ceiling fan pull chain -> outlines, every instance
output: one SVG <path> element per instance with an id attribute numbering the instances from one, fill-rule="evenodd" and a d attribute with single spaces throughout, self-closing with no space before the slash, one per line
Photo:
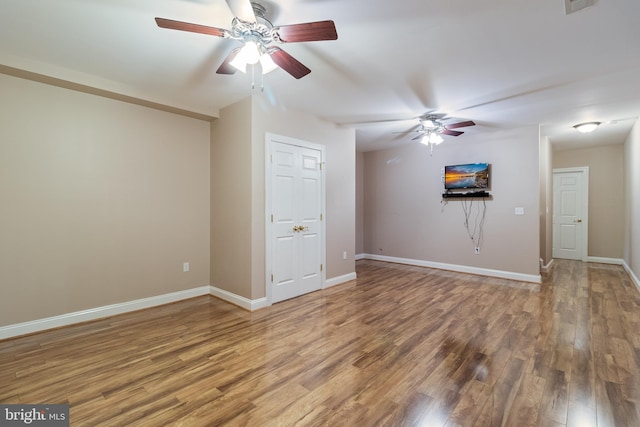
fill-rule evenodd
<path id="1" fill-rule="evenodd" d="M 251 83 L 251 87 L 253 91 L 255 88 L 255 64 L 252 64 L 251 67 L 252 72 Z"/>
<path id="2" fill-rule="evenodd" d="M 260 88 L 261 92 L 264 92 L 264 73 L 261 72 L 260 76 L 261 78 L 261 86 Z"/>

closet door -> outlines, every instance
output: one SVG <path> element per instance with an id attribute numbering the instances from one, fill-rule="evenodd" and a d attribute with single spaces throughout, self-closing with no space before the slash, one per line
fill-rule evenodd
<path id="1" fill-rule="evenodd" d="M 322 219 L 323 182 L 322 175 L 322 150 L 280 142 L 272 141 L 271 146 L 271 239 L 271 301 L 276 302 L 291 298 L 317 290 L 322 287 L 323 234 Z"/>

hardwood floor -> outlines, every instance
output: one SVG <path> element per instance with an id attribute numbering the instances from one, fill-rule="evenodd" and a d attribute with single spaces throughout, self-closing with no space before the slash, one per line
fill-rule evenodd
<path id="1" fill-rule="evenodd" d="M 337 426 L 640 426 L 640 294 L 621 267 L 559 260 L 541 285 L 370 261 L 357 262 L 358 280 L 250 313 L 208 296 L 39 334 L 0 342 L 0 403 L 70 403 L 71 426 L 214 426 L 223 425 L 256 426 L 322 425 Z"/>

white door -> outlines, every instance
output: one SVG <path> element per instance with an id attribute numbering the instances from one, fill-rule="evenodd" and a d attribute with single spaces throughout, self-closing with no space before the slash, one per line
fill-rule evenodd
<path id="1" fill-rule="evenodd" d="M 293 144 L 281 141 L 286 139 L 268 135 L 270 139 L 270 192 L 269 196 L 271 206 L 268 227 L 270 227 L 270 246 L 267 250 L 270 263 L 271 299 L 273 303 L 294 297 L 320 289 L 323 285 L 324 231 L 322 224 L 323 201 L 322 150 Z"/>
<path id="2" fill-rule="evenodd" d="M 553 177 L 553 258 L 580 260 L 586 260 L 587 250 L 587 203 L 588 169 L 584 168 L 560 169 L 554 170 Z"/>

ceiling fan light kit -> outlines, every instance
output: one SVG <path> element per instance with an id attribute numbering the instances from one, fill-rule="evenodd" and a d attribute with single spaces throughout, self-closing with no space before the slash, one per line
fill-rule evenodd
<path id="1" fill-rule="evenodd" d="M 431 133 L 429 139 L 429 141 L 433 144 L 438 145 L 444 141 L 444 140 L 440 135 L 439 133 Z"/>
<path id="2" fill-rule="evenodd" d="M 274 26 L 266 17 L 266 8 L 260 4 L 246 0 L 225 0 L 234 16 L 230 30 L 156 17 L 155 21 L 159 27 L 163 28 L 203 34 L 234 40 L 241 42 L 242 46 L 234 49 L 229 53 L 217 70 L 216 74 L 234 74 L 237 70 L 246 73 L 247 65 L 254 65 L 260 62 L 261 70 L 263 75 L 279 67 L 297 79 L 301 78 L 309 74 L 311 70 L 275 44 L 329 40 L 337 40 L 337 34 L 334 22 L 329 20 L 281 26 Z"/>
<path id="3" fill-rule="evenodd" d="M 256 65 L 259 61 L 263 75 L 275 70 L 278 66 L 273 61 L 268 53 L 263 50 L 255 41 L 249 40 L 241 48 L 237 48 L 235 55 L 227 63 L 242 73 L 246 73 L 246 69 L 248 65 Z"/>
<path id="4" fill-rule="evenodd" d="M 455 123 L 446 126 L 442 121 L 446 119 L 444 114 L 425 114 L 425 115 L 418 117 L 419 123 L 418 129 L 414 131 L 420 134 L 411 140 L 417 140 L 424 145 L 429 147 L 432 154 L 435 145 L 438 145 L 444 141 L 441 135 L 456 136 L 462 135 L 464 132 L 452 130 L 453 129 L 463 127 L 473 126 L 476 124 L 472 121 L 467 121 Z"/>
<path id="5" fill-rule="evenodd" d="M 420 144 L 421 143 L 425 145 L 433 144 L 434 145 L 438 145 L 444 141 L 443 139 L 438 133 L 434 132 L 428 132 L 430 133 L 425 133 L 420 140 Z"/>
<path id="6" fill-rule="evenodd" d="M 592 132 L 597 129 L 596 128 L 600 126 L 601 122 L 587 122 L 583 123 L 577 124 L 573 126 L 578 132 L 584 133 L 588 133 Z"/>

